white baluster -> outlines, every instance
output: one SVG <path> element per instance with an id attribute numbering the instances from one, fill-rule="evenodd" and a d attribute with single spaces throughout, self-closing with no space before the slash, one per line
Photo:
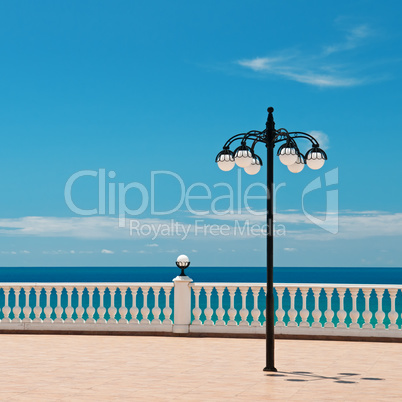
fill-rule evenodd
<path id="1" fill-rule="evenodd" d="M 36 304 L 34 310 L 35 317 L 34 318 L 33 322 L 42 322 L 41 316 L 42 310 L 41 306 L 40 305 L 40 299 L 42 288 L 35 287 L 36 300 Z"/>
<path id="2" fill-rule="evenodd" d="M 208 286 L 204 286 L 204 289 L 206 294 L 207 302 L 207 306 L 205 310 L 204 311 L 206 318 L 204 322 L 204 325 L 214 325 L 214 324 L 211 318 L 213 314 L 213 310 L 211 307 L 211 299 L 212 291 L 213 287 Z"/>
<path id="3" fill-rule="evenodd" d="M 15 298 L 15 305 L 13 309 L 14 318 L 13 318 L 12 322 L 21 322 L 21 320 L 19 316 L 21 312 L 21 309 L 19 305 L 19 299 L 21 287 L 15 286 L 14 288 L 13 286 Z"/>
<path id="4" fill-rule="evenodd" d="M 77 318 L 76 318 L 75 322 L 78 323 L 83 323 L 85 322 L 83 318 L 82 318 L 85 311 L 85 310 L 82 305 L 82 300 L 84 288 L 83 286 L 78 286 L 80 287 L 76 287 L 78 295 L 78 305 L 76 309 Z"/>
<path id="5" fill-rule="evenodd" d="M 344 300 L 346 289 L 341 287 L 336 289 L 338 290 L 337 291 L 339 296 L 339 311 L 337 312 L 337 316 L 339 321 L 337 325 L 337 328 L 347 328 L 345 321 L 347 314 L 345 310 L 344 309 Z"/>
<path id="6" fill-rule="evenodd" d="M 398 320 L 399 315 L 396 311 L 395 300 L 396 302 L 396 297 L 398 290 L 399 289 L 388 289 L 388 291 L 390 295 L 391 305 L 391 309 L 388 315 L 390 322 L 388 329 L 398 329 L 398 325 L 396 324 L 397 318 Z"/>
<path id="7" fill-rule="evenodd" d="M 50 299 L 52 288 L 47 286 L 45 287 L 46 297 L 46 304 L 44 309 L 45 317 L 44 322 L 53 322 L 52 318 L 51 320 L 51 315 L 53 311 L 53 310 L 50 303 Z"/>
<path id="8" fill-rule="evenodd" d="M 120 287 L 121 299 L 121 307 L 119 308 L 119 312 L 120 316 L 119 323 L 123 323 L 124 324 L 128 323 L 126 316 L 128 312 L 128 310 L 126 306 L 126 294 L 128 287 L 126 286 L 124 287 Z"/>
<path id="9" fill-rule="evenodd" d="M 103 324 L 107 322 L 106 318 L 105 320 L 106 309 L 104 306 L 104 295 L 106 287 L 104 286 L 98 286 L 99 296 L 99 306 L 97 310 L 99 317 L 96 322 L 100 324 Z"/>
<path id="10" fill-rule="evenodd" d="M 61 305 L 61 298 L 63 290 L 63 287 L 60 287 L 59 290 L 56 286 L 55 289 L 57 300 L 57 304 L 55 310 L 56 317 L 54 321 L 54 322 L 61 323 L 63 322 L 62 316 L 63 312 L 63 309 Z"/>
<path id="11" fill-rule="evenodd" d="M 95 308 L 93 306 L 93 300 L 94 296 L 95 286 L 87 286 L 88 296 L 88 306 L 86 310 L 88 316 L 86 320 L 86 323 L 95 323 L 95 319 L 93 317 L 95 312 Z"/>
<path id="12" fill-rule="evenodd" d="M 359 315 L 360 315 L 357 309 L 357 297 L 359 290 L 358 288 L 352 288 L 348 290 L 350 290 L 352 297 L 352 306 L 353 304 L 352 310 L 350 313 L 350 317 L 352 321 L 351 325 L 350 323 L 350 328 L 360 328 L 360 327 L 357 321 L 358 321 Z"/>
<path id="13" fill-rule="evenodd" d="M 283 308 L 282 303 L 283 293 L 286 287 L 282 286 L 275 286 L 276 293 L 278 297 L 278 308 L 276 311 L 276 316 L 277 320 L 275 326 L 278 327 L 284 327 L 285 323 L 283 322 L 283 318 L 285 315 L 285 311 Z"/>
<path id="14" fill-rule="evenodd" d="M 117 310 L 115 306 L 115 293 L 117 288 L 114 286 L 109 286 L 110 296 L 110 306 L 108 311 L 110 318 L 109 317 L 108 323 L 117 323 L 117 321 L 115 317 L 117 312 Z"/>
<path id="15" fill-rule="evenodd" d="M 229 286 L 228 288 L 230 295 L 230 307 L 228 311 L 229 318 L 230 318 L 227 324 L 228 325 L 230 326 L 237 325 L 237 323 L 235 320 L 236 314 L 237 316 L 237 311 L 234 307 L 234 301 L 235 295 L 237 288 L 237 286 Z"/>
<path id="16" fill-rule="evenodd" d="M 376 329 L 385 329 L 385 326 L 383 322 L 385 317 L 385 314 L 383 310 L 383 306 L 382 301 L 383 303 L 383 297 L 385 289 L 375 289 L 376 295 L 377 293 L 378 307 L 377 311 L 375 314 L 375 318 L 376 316 L 377 323 L 375 326 Z"/>
<path id="17" fill-rule="evenodd" d="M 147 298 L 149 290 L 150 287 L 146 286 L 144 286 L 142 287 L 143 295 L 143 307 L 141 310 L 142 317 L 141 324 L 150 324 L 148 317 L 150 311 L 147 304 Z"/>
<path id="18" fill-rule="evenodd" d="M 9 316 L 11 312 L 11 308 L 9 306 L 9 297 L 10 287 L 3 287 L 5 300 L 5 304 L 2 310 L 3 312 L 4 317 L 2 321 L 7 322 L 11 322 L 11 320 Z"/>
<path id="19" fill-rule="evenodd" d="M 154 317 L 151 323 L 154 324 L 160 325 L 161 323 L 160 316 L 161 310 L 159 307 L 159 295 L 161 288 L 159 288 L 153 287 L 154 295 L 154 307 L 151 311 Z"/>
<path id="20" fill-rule="evenodd" d="M 170 306 L 170 295 L 172 288 L 170 287 L 166 287 L 164 288 L 165 294 L 165 307 L 163 310 L 164 317 L 163 324 L 166 325 L 171 325 L 172 323 L 172 319 L 171 321 L 170 317 L 172 313 L 172 310 Z"/>
<path id="21" fill-rule="evenodd" d="M 313 324 L 312 322 L 312 327 L 322 327 L 320 320 L 322 313 L 319 308 L 319 299 L 321 291 L 321 288 L 312 288 L 314 296 L 315 305 L 315 309 L 313 310 L 312 315 L 314 319 Z"/>
<path id="22" fill-rule="evenodd" d="M 138 320 L 137 316 L 139 312 L 139 309 L 137 308 L 136 301 L 138 289 L 139 289 L 138 286 L 133 286 L 131 287 L 132 299 L 132 306 L 130 309 L 130 316 L 131 314 L 130 324 L 139 324 L 139 320 Z"/>
<path id="23" fill-rule="evenodd" d="M 194 319 L 192 323 L 192 325 L 201 325 L 200 316 L 202 312 L 202 311 L 199 306 L 199 298 L 201 290 L 201 288 L 199 287 L 193 287 L 194 294 L 195 298 L 195 306 L 193 310 Z"/>
<path id="24" fill-rule="evenodd" d="M 286 325 L 289 327 L 293 327 L 297 326 L 297 324 L 295 320 L 297 315 L 297 312 L 294 307 L 295 303 L 295 297 L 297 290 L 297 288 L 288 288 L 289 293 L 290 297 L 290 308 L 288 312 L 289 320 L 288 324 Z"/>
<path id="25" fill-rule="evenodd" d="M 73 313 L 74 313 L 74 309 L 72 305 L 72 295 L 74 287 L 70 286 L 68 286 L 66 287 L 67 297 L 67 305 L 65 309 L 66 316 L 65 323 L 73 323 L 74 321 L 72 317 Z"/>
<path id="26" fill-rule="evenodd" d="M 309 312 L 307 308 L 307 296 L 309 289 L 309 287 L 302 287 L 298 288 L 300 289 L 302 297 L 302 308 L 300 312 L 300 315 L 302 320 L 299 325 L 301 327 L 308 327 L 310 326 L 307 320 L 309 315 Z"/>
<path id="27" fill-rule="evenodd" d="M 371 293 L 372 289 L 364 288 L 362 290 L 364 295 L 365 301 L 365 309 L 363 313 L 364 324 L 363 325 L 363 329 L 372 329 L 373 327 L 371 323 L 370 322 L 372 315 L 373 315 L 369 308 L 369 300 Z"/>
<path id="28" fill-rule="evenodd" d="M 334 316 L 334 312 L 332 308 L 332 296 L 334 291 L 334 287 L 326 287 L 328 288 L 324 288 L 324 290 L 326 294 L 327 302 L 327 306 L 326 310 L 324 314 L 326 319 L 326 324 L 325 322 L 324 327 L 329 328 L 334 328 L 334 324 L 333 324 L 332 320 Z"/>
<path id="29" fill-rule="evenodd" d="M 24 288 L 25 294 L 25 305 L 23 309 L 24 318 L 23 318 L 22 322 L 30 322 L 32 321 L 30 317 L 31 312 L 33 311 L 29 304 L 29 300 L 30 292 L 31 288 Z"/>
<path id="30" fill-rule="evenodd" d="M 239 324 L 239 325 L 244 326 L 249 326 L 247 319 L 249 312 L 246 307 L 246 299 L 249 287 L 247 286 L 242 286 L 240 287 L 239 288 L 241 293 L 242 301 L 242 308 L 240 311 L 241 321 Z"/>
<path id="31" fill-rule="evenodd" d="M 259 309 L 258 304 L 258 298 L 261 287 L 259 286 L 254 286 L 252 287 L 251 287 L 253 295 L 254 301 L 253 305 L 253 309 L 251 312 L 253 319 L 251 326 L 261 327 L 261 324 L 259 320 L 259 319 L 261 312 Z"/>
<path id="32" fill-rule="evenodd" d="M 225 325 L 225 321 L 223 321 L 223 317 L 225 314 L 225 310 L 223 307 L 222 303 L 223 293 L 225 290 L 226 286 L 216 286 L 215 288 L 218 295 L 218 308 L 216 309 L 216 313 L 217 319 L 215 323 L 215 325 Z"/>
<path id="33" fill-rule="evenodd" d="M 266 327 L 266 309 L 263 310 L 263 314 L 264 320 L 262 326 L 265 327 Z M 263 287 L 264 297 L 265 301 L 266 299 L 266 294 L 267 296 L 266 287 Z"/>

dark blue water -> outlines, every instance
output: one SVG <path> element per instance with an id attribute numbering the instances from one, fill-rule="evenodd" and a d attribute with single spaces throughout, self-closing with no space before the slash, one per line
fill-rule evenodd
<path id="1" fill-rule="evenodd" d="M 180 273 L 177 267 L 0 267 L 0 282 L 169 282 Z M 274 281 L 278 283 L 317 283 L 358 284 L 402 284 L 402 268 L 355 268 L 318 268 L 304 267 L 300 268 L 278 267 L 274 271 Z M 264 283 L 266 279 L 266 269 L 262 267 L 190 267 L 185 272 L 196 282 L 251 282 Z"/>

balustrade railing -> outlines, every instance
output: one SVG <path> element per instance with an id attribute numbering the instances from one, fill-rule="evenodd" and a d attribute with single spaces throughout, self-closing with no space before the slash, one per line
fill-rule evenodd
<path id="1" fill-rule="evenodd" d="M 193 283 L 189 277 L 178 277 L 171 283 L 50 284 L 8 283 L 0 284 L 0 330 L 16 330 L 49 331 L 53 330 L 173 332 L 265 334 L 265 288 L 264 284 L 230 283 Z M 363 285 L 275 284 L 275 334 L 387 337 L 402 338 L 402 286 Z"/>
<path id="2" fill-rule="evenodd" d="M 282 334 L 376 336 L 384 336 L 401 337 L 402 286 L 363 285 L 275 284 L 275 333 Z M 265 286 L 261 284 L 225 284 L 199 283 L 193 285 L 193 318 L 191 332 L 210 332 L 212 325 L 217 332 L 265 333 Z M 199 306 L 205 305 L 204 309 Z"/>
<path id="3" fill-rule="evenodd" d="M 125 326 L 132 328 L 136 326 L 147 327 L 153 331 L 171 331 L 173 323 L 173 310 L 171 306 L 173 283 L 153 283 L 119 284 L 0 284 L 0 329 L 8 329 L 21 326 L 26 329 L 67 329 L 67 327 L 84 329 L 91 326 L 96 327 L 100 330 L 125 330 Z"/>

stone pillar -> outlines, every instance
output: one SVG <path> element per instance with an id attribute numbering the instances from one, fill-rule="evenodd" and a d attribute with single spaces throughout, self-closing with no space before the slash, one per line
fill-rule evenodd
<path id="1" fill-rule="evenodd" d="M 178 276 L 173 280 L 174 284 L 174 318 L 173 333 L 189 333 L 190 329 L 189 329 L 191 321 L 191 287 L 192 279 L 187 276 Z"/>

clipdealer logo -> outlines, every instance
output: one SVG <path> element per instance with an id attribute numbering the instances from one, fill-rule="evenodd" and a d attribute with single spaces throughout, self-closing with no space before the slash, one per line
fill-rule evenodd
<path id="1" fill-rule="evenodd" d="M 69 177 L 65 185 L 64 194 L 66 204 L 71 211 L 80 216 L 88 216 L 105 215 L 118 217 L 118 227 L 123 228 L 129 228 L 131 236 L 149 236 L 153 240 L 160 236 L 176 236 L 184 240 L 190 233 L 196 236 L 206 235 L 217 236 L 263 236 L 270 230 L 274 231 L 275 236 L 286 236 L 286 227 L 271 221 L 269 225 L 265 222 L 266 210 L 254 210 L 249 204 L 253 201 L 264 201 L 270 196 L 266 185 L 258 182 L 252 183 L 242 190 L 241 169 L 238 173 L 235 192 L 230 184 L 223 182 L 215 183 L 212 187 L 202 182 L 194 183 L 187 187 L 182 179 L 177 173 L 170 171 L 151 171 L 150 176 L 150 182 L 149 191 L 144 184 L 136 182 L 125 183 L 112 181 L 116 178 L 116 172 L 103 169 L 96 170 L 80 170 Z M 338 189 L 333 186 L 338 184 L 338 168 L 325 173 L 324 181 L 319 177 L 310 182 L 303 191 L 301 198 L 302 210 L 305 216 L 309 221 L 327 231 L 334 234 L 338 233 Z M 73 198 L 73 188 L 77 182 L 85 177 L 97 180 L 98 203 L 89 209 L 81 208 Z M 179 190 L 176 194 L 178 200 L 172 208 L 167 209 L 157 208 L 156 195 L 157 188 L 156 183 L 157 176 L 161 179 L 174 179 L 177 183 Z M 234 219 L 226 218 L 232 225 L 226 223 L 218 224 L 211 224 L 202 219 L 195 219 L 193 223 L 187 224 L 176 222 L 172 219 L 168 221 L 161 221 L 160 217 L 170 215 L 184 208 L 195 218 L 205 216 L 208 220 L 228 215 Z M 306 195 L 317 190 L 326 192 L 326 210 L 320 214 L 324 219 L 318 218 L 307 211 L 305 200 Z M 130 208 L 127 204 L 128 193 L 139 201 L 137 208 Z M 209 208 L 202 210 L 193 209 L 194 201 L 201 201 L 207 204 Z M 148 210 L 152 218 L 145 222 L 137 218 L 142 215 Z M 281 188 L 286 187 L 286 183 L 279 183 L 274 190 L 274 198 Z M 254 219 L 240 219 L 236 216 L 248 213 Z M 254 189 L 262 190 L 263 195 L 251 195 Z M 227 209 L 218 209 L 218 203 L 227 205 Z M 224 195 L 212 196 L 219 188 Z M 193 194 L 198 191 L 198 195 Z"/>

